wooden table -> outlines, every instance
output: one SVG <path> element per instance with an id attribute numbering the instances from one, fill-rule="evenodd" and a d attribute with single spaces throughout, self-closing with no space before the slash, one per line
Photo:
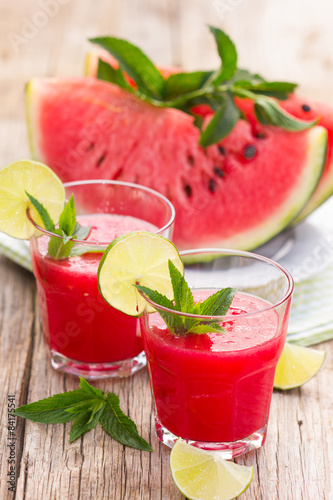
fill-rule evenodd
<path id="1" fill-rule="evenodd" d="M 27 0 L 23 2 L 3 2 L 0 6 L 0 100 L 0 161 L 2 165 L 13 160 L 29 156 L 24 118 L 24 83 L 33 76 L 78 75 L 82 71 L 84 55 L 89 48 L 86 38 L 108 33 L 129 38 L 161 64 L 180 65 L 188 69 L 207 68 L 217 64 L 213 41 L 208 34 L 205 23 L 223 27 L 237 43 L 240 55 L 240 64 L 263 73 L 269 78 L 301 81 L 303 93 L 333 102 L 333 35 L 331 24 L 333 10 L 330 0 L 323 0 L 315 5 L 312 0 L 279 0 L 215 0 L 150 0 L 84 0 Z M 113 441 L 99 427 L 69 445 L 69 425 L 43 425 L 17 418 L 15 432 L 15 472 L 16 494 L 7 490 L 8 459 L 11 451 L 8 426 L 8 396 L 14 396 L 16 406 L 78 387 L 78 379 L 52 371 L 43 343 L 34 277 L 4 257 L 0 257 L 0 330 L 1 380 L 0 498 L 21 500 L 70 499 L 130 500 L 137 499 L 167 500 L 183 498 L 172 481 L 169 469 L 169 449 L 159 444 L 154 434 L 147 370 L 143 370 L 130 379 L 95 382 L 96 387 L 119 394 L 122 408 L 136 421 L 139 431 L 152 445 L 154 453 L 150 454 L 126 448 Z M 263 449 L 237 459 L 238 463 L 254 466 L 255 474 L 251 486 L 241 498 L 245 500 L 329 500 L 333 498 L 333 453 L 332 392 L 333 342 L 320 346 L 328 352 L 325 365 L 317 377 L 302 388 L 283 393 L 274 392 L 267 441 Z"/>

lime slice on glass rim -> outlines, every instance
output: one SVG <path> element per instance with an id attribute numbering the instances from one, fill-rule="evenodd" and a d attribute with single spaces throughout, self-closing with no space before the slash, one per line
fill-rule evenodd
<path id="1" fill-rule="evenodd" d="M 326 356 L 326 352 L 289 343 L 286 343 L 281 356 L 278 362 L 275 374 L 274 383 L 274 388 L 284 390 L 296 388 L 304 384 L 316 375 L 322 366 Z"/>
<path id="2" fill-rule="evenodd" d="M 163 237 L 150 232 L 138 231 L 121 236 L 112 241 L 105 251 L 98 268 L 98 282 L 101 295 L 111 306 L 130 316 L 140 316 L 145 309 L 150 313 L 154 310 L 144 299 L 134 285 L 139 284 L 155 290 L 171 299 L 174 297 L 168 265 L 169 258 L 180 272 L 184 272 L 184 267 L 177 249 L 172 242 Z"/>
<path id="3" fill-rule="evenodd" d="M 239 465 L 233 462 L 222 459 L 217 453 L 202 450 L 186 443 L 182 440 L 178 439 L 172 449 L 170 456 L 170 465 L 172 477 L 181 493 L 191 500 L 210 500 L 215 498 L 221 500 L 231 500 L 243 493 L 248 487 L 252 480 L 253 476 L 253 467 Z"/>
<path id="4" fill-rule="evenodd" d="M 27 192 L 44 205 L 53 220 L 58 220 L 64 206 L 65 198 L 65 190 L 61 181 L 51 169 L 45 165 L 41 163 L 29 160 L 20 160 L 3 167 L 0 171 L 0 230 L 10 236 L 20 239 L 29 239 L 35 234 L 39 233 L 27 217 L 26 212 L 28 207 L 32 218 L 39 226 L 44 227 L 41 219 L 32 205 L 26 193 Z"/>

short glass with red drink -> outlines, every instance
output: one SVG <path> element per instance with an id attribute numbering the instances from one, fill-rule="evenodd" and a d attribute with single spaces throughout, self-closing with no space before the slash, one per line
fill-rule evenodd
<path id="1" fill-rule="evenodd" d="M 119 181 L 90 180 L 69 183 L 65 184 L 67 198 L 74 194 L 77 217 L 80 225 L 91 226 L 91 232 L 85 241 L 75 241 L 71 256 L 63 259 L 53 259 L 46 254 L 50 237 L 59 237 L 40 228 L 42 236 L 32 238 L 31 243 L 31 254 L 34 274 L 36 278 L 44 333 L 50 353 L 52 365 L 55 369 L 75 374 L 90 379 L 112 377 L 122 377 L 132 375 L 146 364 L 139 323 L 138 319 L 115 310 L 104 301 L 98 290 L 97 269 L 104 250 L 115 237 L 137 230 L 151 231 L 171 239 L 175 213 L 172 205 L 164 196 L 146 187 Z"/>
<path id="2" fill-rule="evenodd" d="M 262 446 L 265 441 L 276 366 L 283 349 L 286 337 L 293 287 L 293 281 L 289 272 L 271 260 L 251 253 L 230 250 L 209 249 L 181 252 L 185 265 L 185 278 L 189 284 L 196 301 L 202 301 L 221 288 L 232 287 L 238 290 L 230 308 L 225 316 L 217 317 L 198 316 L 175 312 L 148 300 L 157 312 L 149 314 L 145 312 L 140 320 L 148 366 L 154 408 L 157 438 L 168 446 L 172 446 L 178 437 L 200 448 L 217 451 L 225 458 L 231 458 Z M 170 314 L 176 314 L 189 318 L 200 319 L 204 324 L 214 320 L 223 326 L 225 333 L 213 333 L 176 335 L 169 330 L 158 311 L 162 309 Z"/>

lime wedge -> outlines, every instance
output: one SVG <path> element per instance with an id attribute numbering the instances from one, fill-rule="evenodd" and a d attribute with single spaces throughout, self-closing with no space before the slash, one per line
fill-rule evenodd
<path id="1" fill-rule="evenodd" d="M 294 345 L 295 344 L 286 343 L 276 369 L 274 384 L 274 388 L 284 390 L 295 388 L 304 384 L 317 374 L 324 362 L 326 354 L 326 352 L 317 350 L 311 348 Z"/>
<path id="2" fill-rule="evenodd" d="M 39 225 L 43 227 L 42 221 L 26 195 L 26 191 L 37 199 L 47 209 L 53 221 L 57 222 L 60 214 L 63 210 L 65 198 L 65 190 L 62 183 L 52 170 L 44 164 L 28 160 L 22 160 L 10 164 L 4 167 L 0 171 L 0 231 L 19 239 L 29 239 L 38 232 L 26 216 L 26 209 L 29 207 L 33 220 Z"/>
<path id="3" fill-rule="evenodd" d="M 156 234 L 142 231 L 143 232 L 135 232 L 116 238 L 107 248 L 101 260 L 98 271 L 99 290 L 104 299 L 113 307 L 131 316 L 138 316 L 144 311 L 145 307 L 152 310 L 133 284 L 138 284 L 157 290 L 172 300 L 173 292 L 168 266 L 169 258 L 182 273 L 184 268 L 177 249 L 170 241 Z"/>
<path id="4" fill-rule="evenodd" d="M 191 500 L 209 500 L 213 499 L 224 500 L 231 500 L 238 496 L 246 490 L 251 482 L 253 477 L 253 467 L 243 466 L 220 458 L 217 453 L 205 451 L 188 444 L 179 438 L 172 449 L 170 457 L 170 465 L 172 477 L 181 493 Z"/>

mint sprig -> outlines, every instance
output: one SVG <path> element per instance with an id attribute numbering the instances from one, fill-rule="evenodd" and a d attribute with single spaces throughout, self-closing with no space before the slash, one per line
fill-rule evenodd
<path id="1" fill-rule="evenodd" d="M 73 421 L 70 431 L 69 441 L 70 443 L 78 438 L 84 433 L 95 428 L 99 422 L 107 434 L 123 445 L 145 451 L 153 451 L 150 445 L 139 435 L 136 425 L 128 416 L 124 414 L 120 408 L 118 395 L 111 393 L 106 393 L 92 386 L 84 379 L 80 377 L 80 389 L 59 394 L 19 407 L 13 411 L 13 415 L 37 422 L 51 424 Z"/>
<path id="2" fill-rule="evenodd" d="M 165 79 L 151 60 L 139 48 L 127 41 L 112 37 L 103 37 L 90 39 L 90 41 L 102 47 L 112 54 L 119 63 L 118 69 L 114 69 L 107 63 L 100 59 L 98 67 L 98 78 L 118 85 L 141 99 L 158 107 L 171 107 L 179 109 L 193 116 L 195 125 L 201 130 L 200 145 L 205 147 L 218 142 L 229 134 L 237 122 L 241 115 L 235 103 L 235 97 L 246 97 L 253 100 L 255 104 L 255 113 L 259 123 L 277 126 L 293 132 L 304 130 L 316 125 L 317 121 L 308 122 L 297 119 L 290 115 L 279 106 L 276 100 L 283 100 L 288 98 L 289 93 L 293 92 L 297 85 L 293 83 L 280 81 L 267 82 L 262 76 L 237 67 L 237 53 L 235 45 L 225 32 L 215 27 L 208 26 L 215 39 L 217 50 L 221 60 L 221 66 L 217 70 L 175 73 Z M 199 116 L 194 113 L 193 108 L 199 104 L 207 104 L 215 114 L 208 124 Z M 136 86 L 131 86 L 126 79 L 126 72 L 134 82 Z"/>
<path id="3" fill-rule="evenodd" d="M 59 236 L 59 238 L 51 235 L 48 246 L 48 256 L 49 256 L 55 259 L 61 259 L 66 258 L 72 255 L 79 255 L 91 250 L 86 247 L 81 249 L 74 248 L 75 240 L 85 240 L 89 235 L 91 228 L 87 226 L 81 226 L 76 220 L 75 204 L 73 194 L 70 198 L 59 217 L 58 228 L 52 220 L 46 208 L 34 197 L 27 192 L 26 191 L 27 196 L 41 218 L 45 229 Z"/>
<path id="4" fill-rule="evenodd" d="M 169 259 L 168 264 L 174 297 L 173 301 L 169 299 L 166 296 L 145 286 L 135 285 L 138 290 L 139 290 L 155 303 L 170 310 L 202 316 L 207 316 L 207 319 L 188 317 L 181 315 L 170 313 L 158 308 L 158 312 L 164 320 L 170 331 L 177 335 L 182 335 L 190 333 L 202 334 L 212 332 L 225 333 L 223 328 L 216 319 L 209 318 L 209 316 L 225 316 L 230 307 L 237 290 L 229 287 L 220 290 L 215 293 L 202 302 L 195 303 L 192 291 L 182 274 Z"/>

